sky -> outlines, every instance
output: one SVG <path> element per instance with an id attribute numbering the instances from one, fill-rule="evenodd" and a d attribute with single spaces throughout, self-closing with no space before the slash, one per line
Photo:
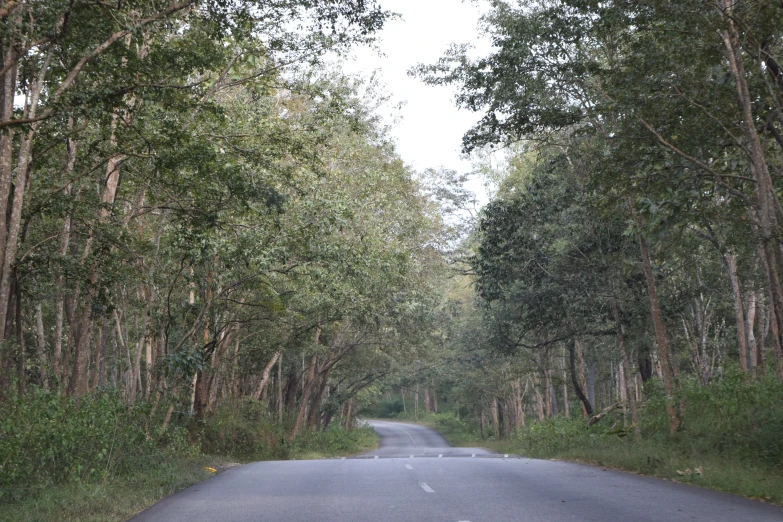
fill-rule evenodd
<path id="1" fill-rule="evenodd" d="M 400 18 L 390 21 L 378 35 L 377 50 L 366 48 L 356 49 L 343 65 L 344 71 L 349 74 L 376 75 L 392 97 L 380 114 L 396 113 L 399 119 L 391 128 L 391 133 L 397 144 L 399 153 L 405 163 L 420 171 L 429 168 L 445 167 L 462 173 L 471 172 L 471 161 L 461 157 L 460 151 L 462 135 L 479 120 L 480 115 L 466 110 L 458 110 L 454 103 L 455 88 L 447 86 L 429 86 L 407 74 L 408 70 L 419 63 L 431 64 L 441 57 L 451 43 L 465 43 L 475 45 L 475 56 L 487 54 L 491 48 L 487 42 L 479 38 L 477 26 L 481 10 L 477 2 L 457 0 L 380 0 L 384 9 L 401 14 Z M 481 180 L 475 180 L 468 186 L 476 192 L 480 200 L 485 200 Z M 393 108 L 401 102 L 405 102 L 398 111 Z M 387 123 L 393 123 L 392 118 L 387 117 Z"/>

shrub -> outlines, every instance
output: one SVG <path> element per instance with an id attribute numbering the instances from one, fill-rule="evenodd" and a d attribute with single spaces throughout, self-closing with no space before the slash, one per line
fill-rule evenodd
<path id="1" fill-rule="evenodd" d="M 147 432 L 149 405 L 130 407 L 122 402 L 116 393 L 102 392 L 85 396 L 77 400 L 39 389 L 34 389 L 21 396 L 12 393 L 0 407 L 0 486 L 7 487 L 22 485 L 29 487 L 53 483 L 104 478 L 116 474 L 128 473 L 161 456 L 192 452 L 187 442 L 186 432 L 180 428 L 152 433 Z"/>
<path id="2" fill-rule="evenodd" d="M 239 459 L 252 460 L 286 459 L 290 453 L 290 448 L 282 428 L 268 419 L 267 412 L 262 402 L 246 397 L 233 404 L 218 409 L 217 413 L 198 427 L 196 434 L 199 440 L 202 452 L 206 454 L 228 456 Z"/>
<path id="3" fill-rule="evenodd" d="M 378 403 L 366 408 L 362 412 L 363 415 L 371 418 L 394 418 L 405 410 L 401 397 L 389 400 L 383 400 Z"/>

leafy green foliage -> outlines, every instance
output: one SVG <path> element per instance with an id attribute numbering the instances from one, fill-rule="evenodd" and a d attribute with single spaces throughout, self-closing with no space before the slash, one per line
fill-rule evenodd
<path id="1" fill-rule="evenodd" d="M 78 400 L 59 396 L 55 393 L 36 389 L 23 396 L 13 395 L 0 408 L 3 421 L 0 425 L 0 484 L 4 491 L 13 493 L 16 488 L 37 488 L 52 484 L 73 481 L 94 482 L 128 474 L 143 468 L 156 459 L 194 455 L 185 430 L 175 427 L 165 431 L 149 427 L 148 406 L 127 407 L 115 393 L 98 393 Z"/>
<path id="2" fill-rule="evenodd" d="M 373 447 L 377 444 L 377 436 L 371 428 L 361 427 L 350 430 L 336 424 L 332 424 L 324 430 L 310 431 L 303 431 L 291 442 L 286 437 L 287 431 L 284 426 L 270 420 L 264 404 L 251 398 L 245 398 L 234 405 L 228 405 L 220 409 L 206 422 L 196 430 L 198 440 L 201 450 L 204 454 L 221 456 L 243 461 L 299 459 L 351 455 Z"/>

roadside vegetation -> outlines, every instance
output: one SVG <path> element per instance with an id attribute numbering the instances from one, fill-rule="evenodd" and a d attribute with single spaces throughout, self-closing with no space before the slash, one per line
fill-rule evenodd
<path id="1" fill-rule="evenodd" d="M 525 1 L 494 1 L 481 24 L 494 48 L 478 58 L 456 45 L 434 64 L 421 64 L 414 70 L 425 83 L 456 86 L 458 106 L 480 113 L 480 122 L 463 137 L 463 148 L 477 159 L 477 168 L 489 182 L 492 197 L 449 257 L 455 272 L 438 307 L 426 357 L 404 366 L 387 383 L 384 400 L 404 417 L 447 411 L 454 417 L 424 417 L 460 444 L 486 444 L 532 457 L 577 459 L 671 478 L 781 502 L 783 395 L 783 216 L 783 6 L 765 1 L 594 2 L 577 0 Z"/>
<path id="2" fill-rule="evenodd" d="M 622 411 L 615 410 L 590 427 L 580 418 L 567 418 L 562 414 L 526 425 L 499 439 L 488 425 L 483 433 L 478 419 L 463 416 L 471 414 L 464 408 L 458 418 L 453 403 L 445 403 L 440 413 L 426 412 L 422 406 L 419 414 L 399 411 L 401 404 L 399 398 L 381 402 L 369 411 L 379 414 L 385 413 L 389 418 L 423 424 L 438 430 L 455 446 L 484 447 L 502 453 L 515 454 L 531 458 L 572 460 L 651 475 L 783 504 L 783 445 L 778 441 L 783 424 L 783 413 L 779 405 L 783 384 L 773 376 L 760 381 L 745 381 L 737 368 L 733 368 L 721 381 L 708 389 L 694 382 L 684 383 L 679 397 L 684 407 L 681 413 L 682 429 L 672 436 L 667 429 L 667 415 L 663 390 L 652 385 L 645 392 L 646 400 L 639 413 L 641 438 L 633 437 L 633 427 L 624 422 Z"/>
<path id="3" fill-rule="evenodd" d="M 378 443 L 374 433 L 356 426 L 356 410 L 376 393 L 377 381 L 391 372 L 394 360 L 411 359 L 429 319 L 426 310 L 437 294 L 430 276 L 443 265 L 437 252 L 443 225 L 416 173 L 400 160 L 375 109 L 386 96 L 373 81 L 345 77 L 325 62 L 369 41 L 389 16 L 376 2 L 329 0 L 279 2 L 210 0 L 106 2 L 54 0 L 6 2 L 0 8 L 0 329 L 0 514 L 4 520 L 120 520 L 158 499 L 233 464 L 262 459 L 317 458 L 357 453 Z"/>
<path id="4" fill-rule="evenodd" d="M 283 426 L 269 421 L 260 402 L 248 398 L 240 404 L 222 407 L 208 423 L 160 428 L 149 416 L 151 404 L 139 403 L 129 408 L 116 393 L 98 393 L 83 397 L 80 401 L 36 389 L 22 396 L 14 396 L 0 408 L 3 420 L 0 450 L 3 460 L 0 469 L 0 500 L 4 505 L 0 520 L 21 521 L 69 520 L 88 521 L 123 520 L 160 499 L 233 466 L 260 460 L 307 459 L 348 456 L 377 447 L 378 437 L 371 428 L 332 425 L 323 431 L 304 431 L 290 442 Z"/>
<path id="5" fill-rule="evenodd" d="M 781 501 L 783 328 L 783 4 L 760 0 L 667 1 L 499 0 L 490 2 L 482 26 L 493 44 L 489 55 L 474 59 L 465 47 L 454 46 L 437 62 L 412 71 L 428 84 L 456 86 L 458 105 L 483 114 L 462 142 L 490 189 L 490 202 L 480 210 L 464 183 L 469 175 L 444 169 L 415 172 L 399 156 L 378 111 L 388 99 L 374 80 L 345 77 L 325 60 L 369 42 L 390 16 L 377 2 L 352 0 L 210 0 L 98 2 L 83 0 L 5 1 L 0 8 L 0 497 L 0 516 L 18 520 L 118 520 L 144 505 L 238 461 L 351 455 L 376 443 L 370 431 L 355 427 L 357 412 L 426 420 L 459 444 L 486 444 L 531 456 L 581 459 Z"/>

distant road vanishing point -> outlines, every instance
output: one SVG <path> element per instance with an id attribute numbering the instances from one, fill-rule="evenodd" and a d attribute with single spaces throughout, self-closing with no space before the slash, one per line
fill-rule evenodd
<path id="1" fill-rule="evenodd" d="M 774 522 L 783 522 L 783 508 L 736 496 L 638 475 L 560 461 L 547 461 L 500 455 L 478 448 L 454 448 L 436 431 L 418 425 L 385 421 L 369 421 L 381 437 L 380 449 L 351 458 L 308 461 L 280 461 L 258 462 L 231 469 L 163 500 L 132 518 L 131 522 L 199 522 L 203 521 L 236 522 L 278 521 L 283 522 L 381 522 L 404 521 L 485 522 L 518 521 L 542 522 L 607 521 L 660 522 Z"/>

